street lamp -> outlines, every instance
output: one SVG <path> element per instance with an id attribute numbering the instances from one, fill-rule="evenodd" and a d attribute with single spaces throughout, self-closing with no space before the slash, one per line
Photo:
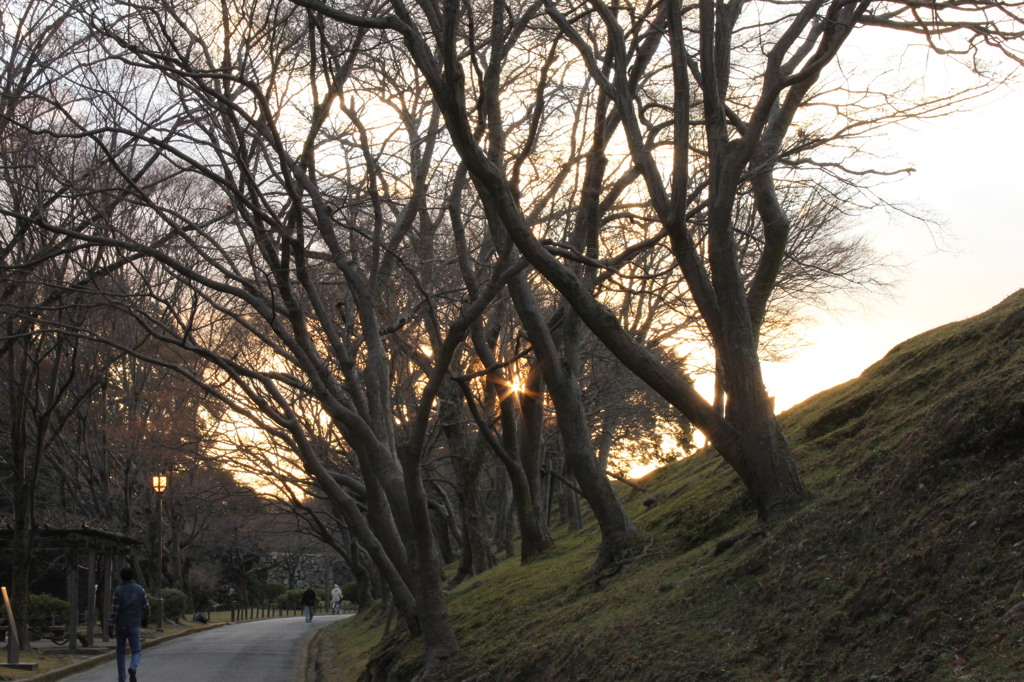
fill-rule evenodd
<path id="1" fill-rule="evenodd" d="M 168 479 L 167 475 L 153 475 L 152 480 L 152 487 L 157 497 L 157 560 L 155 593 L 156 601 L 156 632 L 163 632 L 163 618 L 164 614 L 162 594 L 163 565 L 162 494 L 167 489 Z"/>

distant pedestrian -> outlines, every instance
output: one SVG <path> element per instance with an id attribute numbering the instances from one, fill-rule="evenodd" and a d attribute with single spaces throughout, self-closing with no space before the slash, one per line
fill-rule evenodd
<path id="1" fill-rule="evenodd" d="M 125 567 L 119 572 L 123 583 L 114 589 L 108 632 L 110 636 L 116 638 L 116 658 L 119 682 L 136 682 L 138 669 L 141 661 L 141 629 L 147 625 L 150 613 L 150 606 L 144 588 L 134 580 L 134 571 L 129 567 Z M 126 644 L 131 653 L 126 679 L 125 661 Z"/>
<path id="2" fill-rule="evenodd" d="M 305 590 L 302 595 L 301 600 L 306 623 L 311 623 L 312 621 L 317 600 L 317 596 L 311 585 L 307 585 Z"/>
<path id="3" fill-rule="evenodd" d="M 331 609 L 333 614 L 339 614 L 342 598 L 343 596 L 341 588 L 335 583 L 331 593 Z"/>

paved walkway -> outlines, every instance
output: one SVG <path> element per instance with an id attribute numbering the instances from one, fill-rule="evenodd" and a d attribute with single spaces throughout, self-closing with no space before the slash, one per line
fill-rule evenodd
<path id="1" fill-rule="evenodd" d="M 317 615 L 312 624 L 307 624 L 301 616 L 232 624 L 206 630 L 144 648 L 138 674 L 138 682 L 187 682 L 193 680 L 207 680 L 253 682 L 290 682 L 296 679 L 297 666 L 310 636 L 319 628 L 348 616 Z M 71 682 L 117 682 L 116 662 L 111 660 L 99 666 L 65 679 Z"/>

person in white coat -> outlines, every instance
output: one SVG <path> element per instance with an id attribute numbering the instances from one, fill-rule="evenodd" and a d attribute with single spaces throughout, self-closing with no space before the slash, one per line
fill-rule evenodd
<path id="1" fill-rule="evenodd" d="M 342 597 L 342 590 L 336 583 L 331 592 L 331 610 L 333 614 L 339 614 L 340 612 Z"/>

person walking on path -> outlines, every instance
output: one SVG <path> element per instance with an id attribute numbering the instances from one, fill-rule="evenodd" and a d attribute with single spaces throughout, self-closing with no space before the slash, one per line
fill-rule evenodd
<path id="1" fill-rule="evenodd" d="M 331 613 L 336 615 L 340 613 L 340 608 L 343 595 L 341 588 L 335 583 L 331 593 Z"/>
<path id="2" fill-rule="evenodd" d="M 307 585 L 305 590 L 302 595 L 301 600 L 306 623 L 311 623 L 313 619 L 315 604 L 316 606 L 317 596 L 311 585 Z"/>
<path id="3" fill-rule="evenodd" d="M 138 668 L 141 661 L 141 629 L 147 625 L 150 613 L 150 606 L 144 588 L 134 580 L 134 571 L 129 567 L 124 567 L 119 574 L 123 582 L 114 590 L 108 631 L 111 636 L 116 638 L 116 657 L 119 682 L 136 682 Z M 126 645 L 130 649 L 131 655 L 126 678 L 125 661 Z"/>

